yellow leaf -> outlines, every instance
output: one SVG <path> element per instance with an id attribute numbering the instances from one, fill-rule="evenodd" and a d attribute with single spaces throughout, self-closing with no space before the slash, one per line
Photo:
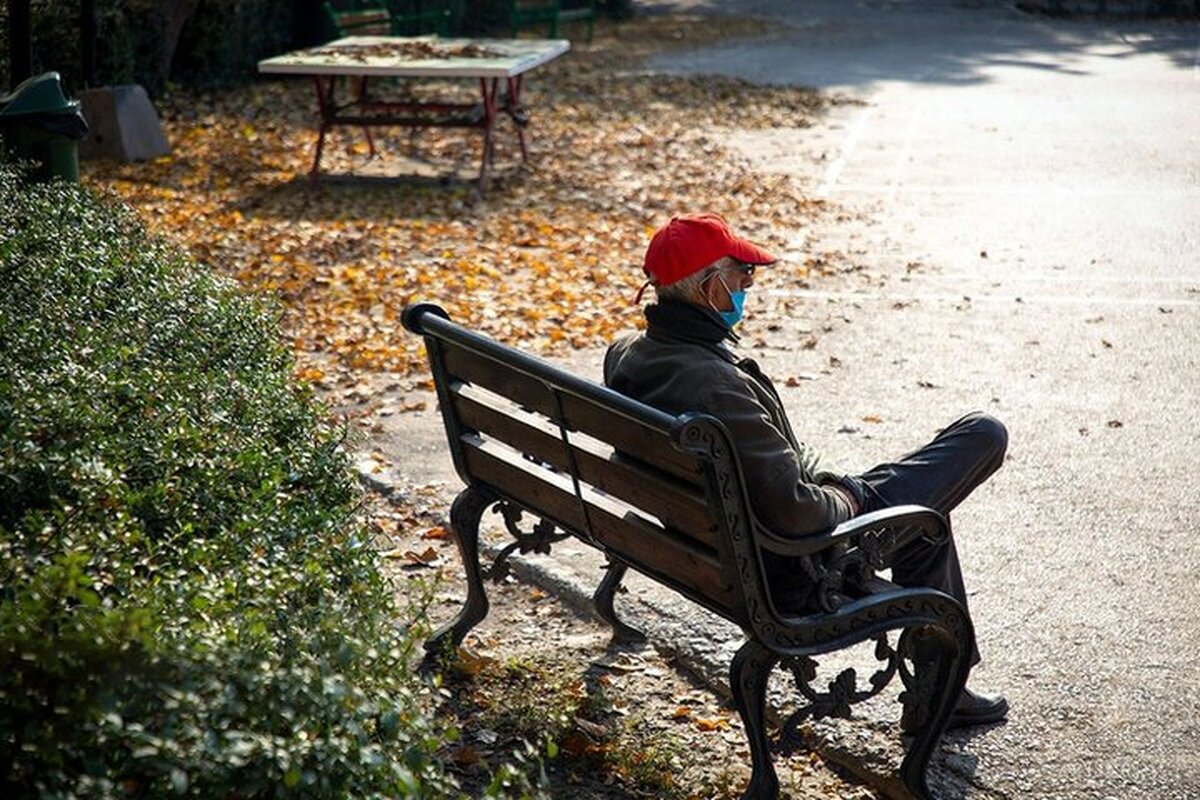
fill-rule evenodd
<path id="1" fill-rule="evenodd" d="M 459 647 L 456 654 L 456 658 L 453 665 L 456 670 L 471 676 L 477 675 L 485 669 L 496 663 L 496 660 L 486 656 L 478 655 L 463 647 Z"/>
<path id="2" fill-rule="evenodd" d="M 695 721 L 697 729 L 703 732 L 708 732 L 727 729 L 730 727 L 728 720 L 723 718 L 718 717 L 709 719 L 701 718 L 697 718 Z"/>
<path id="3" fill-rule="evenodd" d="M 313 367 L 298 370 L 295 374 L 299 380 L 313 382 L 322 380 L 325 374 L 323 370 Z"/>

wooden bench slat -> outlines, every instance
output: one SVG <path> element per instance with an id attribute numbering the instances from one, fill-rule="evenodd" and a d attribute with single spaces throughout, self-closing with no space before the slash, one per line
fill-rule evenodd
<path id="1" fill-rule="evenodd" d="M 392 28 L 390 14 L 384 9 L 365 9 L 333 12 L 333 21 L 341 35 L 390 35 Z"/>
<path id="2" fill-rule="evenodd" d="M 664 470 L 681 479 L 700 485 L 701 473 L 699 462 L 694 458 L 671 447 L 663 447 L 661 434 L 649 427 L 576 396 L 566 395 L 563 399 L 564 422 L 569 429 L 581 431 L 606 442 L 624 454 L 633 454 L 638 459 Z"/>
<path id="3" fill-rule="evenodd" d="M 703 490 L 698 486 L 677 481 L 616 455 L 611 447 L 584 434 L 569 434 L 570 456 L 556 426 L 544 418 L 511 406 L 505 408 L 503 399 L 490 397 L 476 387 L 460 383 L 453 386 L 454 410 L 462 425 L 496 438 L 514 448 L 569 473 L 573 456 L 581 481 L 616 497 L 660 520 L 665 525 L 715 550 L 718 546 L 714 522 L 709 513 Z"/>
<path id="4" fill-rule="evenodd" d="M 639 459 L 684 480 L 699 485 L 700 471 L 697 460 L 670 447 L 662 447 L 662 433 L 647 426 L 571 395 L 562 395 L 564 423 L 569 430 L 579 431 L 606 442 L 623 453 L 635 455 Z M 544 382 L 486 356 L 470 351 L 453 343 L 443 342 L 439 348 L 443 367 L 450 377 L 480 386 L 558 422 L 559 410 L 550 387 Z"/>
<path id="5" fill-rule="evenodd" d="M 371 22 L 386 22 L 390 19 L 390 15 L 386 10 L 378 9 L 365 9 L 361 10 L 352 10 L 336 12 L 335 15 L 339 22 L 353 24 Z"/>
<path id="6" fill-rule="evenodd" d="M 662 528 L 615 500 L 585 490 L 585 502 L 594 533 L 600 544 L 613 547 L 630 565 L 732 619 L 740 618 L 738 595 L 731 576 L 711 549 Z M 588 530 L 583 508 L 575 494 L 569 477 L 527 460 L 496 442 L 486 440 L 475 434 L 464 434 L 461 438 L 465 462 L 472 476 L 522 506 L 539 510 L 561 527 L 584 533 Z"/>
<path id="7" fill-rule="evenodd" d="M 485 356 L 471 352 L 453 343 L 443 342 L 439 347 L 443 366 L 449 378 L 477 384 L 498 394 L 510 398 L 516 403 L 553 419 L 558 416 L 552 396 L 543 382 Z"/>

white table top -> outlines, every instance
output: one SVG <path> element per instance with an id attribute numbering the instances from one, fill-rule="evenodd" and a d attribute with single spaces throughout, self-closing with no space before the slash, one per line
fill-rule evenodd
<path id="1" fill-rule="evenodd" d="M 442 38 L 435 36 L 407 37 L 373 36 L 356 36 L 339 39 L 313 48 L 293 52 L 259 61 L 259 72 L 314 75 L 388 76 L 399 77 L 464 77 L 495 78 L 512 77 L 545 63 L 565 53 L 570 47 L 569 41 L 558 39 L 492 39 Z"/>

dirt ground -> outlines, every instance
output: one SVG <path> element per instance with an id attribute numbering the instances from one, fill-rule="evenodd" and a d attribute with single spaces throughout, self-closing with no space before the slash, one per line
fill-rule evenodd
<path id="1" fill-rule="evenodd" d="M 750 776 L 749 751 L 737 712 L 680 669 L 673 659 L 649 646 L 613 646 L 607 626 L 572 609 L 544 591 L 510 576 L 487 587 L 491 605 L 489 616 L 467 638 L 456 665 L 445 671 L 440 713 L 463 732 L 458 741 L 447 744 L 445 755 L 468 790 L 482 788 L 501 763 L 516 763 L 536 772 L 533 754 L 545 755 L 550 740 L 556 756 L 542 759 L 548 796 L 578 798 L 737 798 Z M 435 627 L 453 618 L 466 596 L 458 552 L 446 527 L 444 501 L 434 494 L 406 502 L 368 493 L 364 508 L 402 602 L 426 602 L 429 621 Z M 839 774 L 813 753 L 800 749 L 774 755 L 785 798 L 865 800 L 879 795 Z"/>

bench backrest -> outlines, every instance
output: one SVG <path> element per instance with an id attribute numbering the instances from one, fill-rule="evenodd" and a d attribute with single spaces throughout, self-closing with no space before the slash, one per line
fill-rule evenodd
<path id="1" fill-rule="evenodd" d="M 732 452 L 722 426 L 710 417 L 666 414 L 452 323 L 439 307 L 422 304 L 404 310 L 403 325 L 424 337 L 455 466 L 465 483 L 486 486 L 500 497 L 552 522 L 741 626 L 746 624 L 747 591 L 758 594 L 757 579 L 747 588 L 744 569 L 759 570 L 744 557 L 749 548 L 734 546 L 733 537 L 749 537 L 740 470 L 715 465 L 710 451 L 714 446 Z"/>
<path id="2" fill-rule="evenodd" d="M 322 3 L 327 19 L 333 29 L 335 36 L 339 38 L 348 36 L 367 35 L 390 35 L 392 31 L 392 22 L 390 12 L 382 6 L 351 4 L 351 7 L 342 7 L 334 5 L 330 0 Z"/>

